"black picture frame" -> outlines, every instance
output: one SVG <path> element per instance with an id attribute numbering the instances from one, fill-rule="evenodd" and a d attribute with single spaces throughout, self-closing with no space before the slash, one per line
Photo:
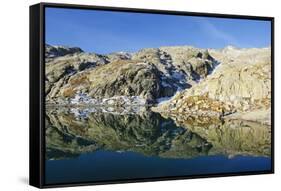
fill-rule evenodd
<path id="1" fill-rule="evenodd" d="M 30 98 L 29 102 L 30 106 L 30 114 L 29 155 L 29 184 L 36 187 L 41 188 L 90 185 L 121 183 L 143 182 L 152 181 L 175 180 L 180 179 L 203 178 L 218 177 L 235 176 L 248 175 L 269 174 L 274 173 L 274 17 L 266 17 L 243 15 L 220 14 L 210 13 L 185 12 L 181 11 L 160 10 L 113 7 L 93 6 L 85 5 L 62 4 L 48 3 L 40 3 L 35 5 L 30 6 L 30 83 Z M 271 23 L 271 94 L 271 169 L 266 171 L 245 172 L 233 173 L 203 174 L 205 175 L 194 175 L 171 177 L 122 180 L 93 182 L 70 183 L 46 185 L 44 181 L 45 163 L 45 125 L 44 121 L 45 111 L 44 83 L 45 65 L 45 17 L 45 8 L 48 7 L 77 9 L 94 10 L 101 10 L 122 12 L 143 13 L 163 14 L 168 15 L 199 16 L 203 17 L 226 18 L 231 18 L 255 20 L 270 21 Z"/>

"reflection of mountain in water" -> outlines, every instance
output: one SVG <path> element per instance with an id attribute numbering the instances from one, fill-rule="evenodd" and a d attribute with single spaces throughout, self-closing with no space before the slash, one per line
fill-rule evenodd
<path id="1" fill-rule="evenodd" d="M 191 117 L 189 118 L 179 116 L 177 117 L 172 117 L 176 124 L 187 128 L 193 132 L 199 135 L 207 141 L 213 145 L 211 153 L 219 153 L 227 155 L 230 157 L 238 154 L 242 155 L 265 156 L 271 156 L 271 127 L 267 125 L 260 124 L 260 123 L 242 120 L 232 119 L 224 119 L 223 121 L 206 119 L 202 117 L 196 119 Z"/>
<path id="2" fill-rule="evenodd" d="M 190 158 L 198 156 L 220 154 L 233 155 L 242 154 L 270 156 L 270 128 L 260 125 L 256 127 L 254 123 L 236 122 L 231 121 L 225 122 L 216 122 L 216 124 L 203 125 L 181 124 L 183 126 L 177 126 L 175 122 L 171 119 L 165 119 L 158 114 L 149 111 L 136 114 L 132 113 L 120 115 L 102 112 L 94 112 L 95 109 L 79 110 L 77 107 L 73 113 L 73 108 L 63 110 L 51 109 L 47 109 L 46 114 L 46 154 L 47 159 L 58 159 L 74 157 L 78 156 L 83 153 L 92 152 L 99 149 L 122 152 L 125 151 L 133 151 L 148 156 L 156 156 L 168 158 Z M 81 116 L 76 114 L 81 112 Z"/>

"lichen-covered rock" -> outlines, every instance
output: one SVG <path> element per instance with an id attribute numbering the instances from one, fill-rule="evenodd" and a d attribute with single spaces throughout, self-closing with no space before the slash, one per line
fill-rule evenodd
<path id="1" fill-rule="evenodd" d="M 204 117 L 208 117 L 219 118 L 223 116 L 228 115 L 235 112 L 235 109 L 233 105 L 229 104 L 216 100 L 214 100 L 210 98 L 206 95 L 194 96 L 186 96 L 183 94 L 181 94 L 175 97 L 178 97 L 167 104 L 162 104 L 155 108 L 151 108 L 154 110 L 152 111 L 158 111 L 166 113 L 167 112 L 173 115 L 173 114 L 177 115 L 177 114 L 185 116 Z"/>

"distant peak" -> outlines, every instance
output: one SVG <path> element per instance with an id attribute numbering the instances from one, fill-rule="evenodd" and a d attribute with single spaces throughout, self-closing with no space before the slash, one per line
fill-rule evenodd
<path id="1" fill-rule="evenodd" d="M 75 50 L 73 49 L 79 50 L 83 52 L 83 50 L 79 47 L 72 46 L 60 45 L 53 45 L 45 44 L 46 47 L 49 48 L 61 49 L 72 50 L 70 49 Z"/>
<path id="2" fill-rule="evenodd" d="M 222 49 L 229 50 L 233 50 L 240 49 L 232 45 L 229 45 L 225 47 Z"/>
<path id="3" fill-rule="evenodd" d="M 45 56 L 48 58 L 54 58 L 59 56 L 63 56 L 69 54 L 80 53 L 84 52 L 81 48 L 77 47 L 73 47 L 57 45 L 54 46 L 54 45 L 45 44 L 45 48 L 46 48 L 45 52 Z"/>

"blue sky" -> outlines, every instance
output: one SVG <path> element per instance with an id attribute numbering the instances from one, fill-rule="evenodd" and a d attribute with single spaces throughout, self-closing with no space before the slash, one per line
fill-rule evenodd
<path id="1" fill-rule="evenodd" d="M 181 45 L 189 45 L 201 48 L 220 48 L 231 45 L 243 48 L 270 46 L 270 41 L 271 29 L 269 21 L 262 21 L 239 19 L 228 19 L 200 17 L 182 16 L 151 14 L 135 13 L 115 12 L 90 10 L 59 8 L 46 8 L 46 43 L 53 45 L 58 45 L 77 46 L 88 52 L 105 53 L 124 51 L 134 52 L 142 48 L 166 46 Z"/>

